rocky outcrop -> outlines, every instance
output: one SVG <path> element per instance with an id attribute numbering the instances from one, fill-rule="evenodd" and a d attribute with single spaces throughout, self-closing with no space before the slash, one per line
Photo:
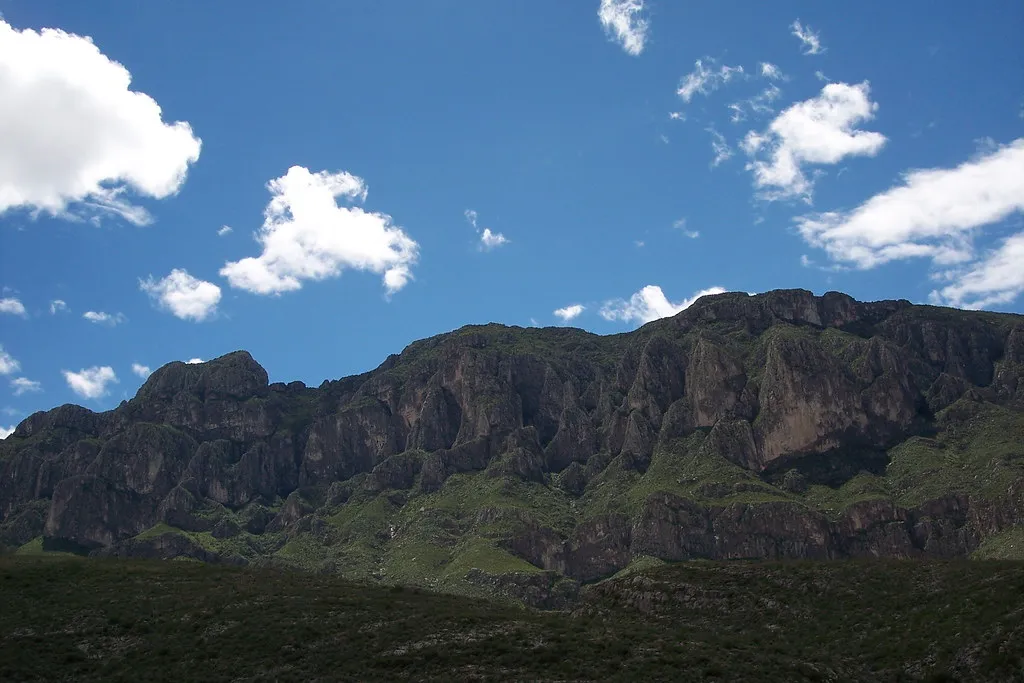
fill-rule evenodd
<path id="1" fill-rule="evenodd" d="M 279 551 L 317 556 L 310 548 L 363 539 L 337 557 L 382 558 L 429 505 L 450 511 L 451 519 L 433 532 L 433 546 L 456 554 L 472 534 L 486 534 L 501 547 L 543 570 L 515 589 L 535 603 L 556 604 L 566 588 L 543 572 L 584 583 L 612 575 L 641 555 L 669 560 L 754 558 L 967 555 L 987 536 L 1023 522 L 1021 452 L 1006 440 L 1024 412 L 1024 323 L 1020 316 L 964 312 L 894 301 L 862 303 L 842 294 L 786 290 L 754 296 L 736 293 L 704 297 L 680 314 L 624 335 L 600 337 L 578 330 L 474 326 L 415 343 L 371 372 L 308 388 L 300 382 L 269 384 L 266 371 L 244 350 L 201 364 L 170 363 L 153 373 L 133 399 L 104 414 L 69 404 L 27 417 L 0 446 L 0 543 L 13 548 L 41 535 L 48 546 L 105 554 L 181 555 L 206 560 Z M 918 451 L 908 451 L 914 472 L 888 468 L 891 449 L 920 435 L 942 437 L 956 453 L 989 453 L 970 481 Z M 467 507 L 487 492 L 518 504 L 523 514 L 482 523 Z M 833 493 L 841 506 L 825 508 L 826 494 L 865 470 L 885 481 L 869 494 Z M 139 537 L 159 524 L 181 531 L 178 538 Z M 492 578 L 474 573 L 472 582 L 490 585 Z"/>

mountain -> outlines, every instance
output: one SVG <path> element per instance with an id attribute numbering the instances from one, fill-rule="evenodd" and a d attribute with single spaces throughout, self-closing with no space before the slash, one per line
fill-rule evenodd
<path id="1" fill-rule="evenodd" d="M 580 586 L 638 566 L 690 559 L 1024 556 L 1024 316 L 963 311 L 894 301 L 863 303 L 843 294 L 784 290 L 753 296 L 739 293 L 705 296 L 681 313 L 626 334 L 599 336 L 575 329 L 472 326 L 414 343 L 370 372 L 309 388 L 300 382 L 269 384 L 267 372 L 243 350 L 200 364 L 169 363 L 152 374 L 133 399 L 103 414 L 68 404 L 27 417 L 0 446 L 0 545 L 19 552 L 50 551 L 301 567 L 357 579 L 421 585 L 473 595 L 501 595 L 543 607 L 562 607 L 574 601 Z"/>

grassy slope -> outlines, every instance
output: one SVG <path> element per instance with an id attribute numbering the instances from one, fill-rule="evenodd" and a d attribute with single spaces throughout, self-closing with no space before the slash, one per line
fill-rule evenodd
<path id="1" fill-rule="evenodd" d="M 732 680 L 736 681 L 905 680 L 1011 681 L 1024 675 L 1024 564 L 984 562 L 936 563 L 723 564 L 699 562 L 642 570 L 592 588 L 584 608 L 573 613 L 539 613 L 477 600 L 392 587 L 359 585 L 333 577 L 186 563 L 19 557 L 0 559 L 0 680 L 152 681 L 317 680 Z"/>

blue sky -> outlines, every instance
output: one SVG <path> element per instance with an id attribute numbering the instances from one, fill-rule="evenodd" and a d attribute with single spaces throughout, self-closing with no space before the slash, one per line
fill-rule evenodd
<path id="1" fill-rule="evenodd" d="M 301 379 L 310 384 L 370 369 L 414 340 L 472 323 L 575 325 L 600 333 L 620 332 L 677 311 L 703 291 L 790 288 L 845 291 L 864 301 L 888 298 L 1024 312 L 1024 7 L 1018 2 L 676 2 L 667 0 L 421 1 L 184 4 L 0 0 L 0 430 L 37 410 L 72 401 L 103 410 L 134 394 L 149 370 L 173 360 L 206 359 L 243 347 L 267 368 L 273 382 Z"/>

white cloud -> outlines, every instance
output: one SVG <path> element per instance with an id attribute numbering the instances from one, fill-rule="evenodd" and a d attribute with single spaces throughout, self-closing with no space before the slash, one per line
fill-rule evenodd
<path id="1" fill-rule="evenodd" d="M 486 251 L 499 247 L 510 242 L 502 233 L 494 233 L 489 228 L 485 228 L 480 236 L 481 248 Z"/>
<path id="2" fill-rule="evenodd" d="M 121 313 L 111 314 L 106 312 L 86 311 L 82 317 L 91 322 L 97 324 L 103 324 L 111 326 L 115 326 L 126 321 L 126 317 Z"/>
<path id="3" fill-rule="evenodd" d="M 11 297 L 8 297 L 0 299 L 0 314 L 8 314 L 24 316 L 27 315 L 25 307 L 19 299 Z"/>
<path id="4" fill-rule="evenodd" d="M 814 182 L 806 176 L 802 167 L 807 164 L 834 164 L 848 156 L 875 156 L 888 140 L 882 133 L 855 129 L 853 125 L 872 119 L 878 106 L 869 98 L 869 85 L 866 81 L 859 84 L 831 83 L 825 86 L 818 96 L 792 105 L 777 116 L 763 133 L 749 131 L 743 142 L 743 149 L 752 159 L 746 168 L 754 173 L 754 186 L 759 189 L 761 198 L 770 200 L 800 196 L 809 202 Z M 755 158 L 764 152 L 768 153 L 768 161 Z"/>
<path id="5" fill-rule="evenodd" d="M 681 121 L 685 121 L 686 117 L 684 112 L 677 111 L 669 112 L 669 118 L 672 120 Z"/>
<path id="6" fill-rule="evenodd" d="M 826 76 L 821 70 L 816 70 L 814 76 L 820 81 L 827 82 L 831 82 L 831 79 Z"/>
<path id="7" fill-rule="evenodd" d="M 20 370 L 20 362 L 14 358 L 0 346 L 0 375 L 5 375 L 12 374 Z"/>
<path id="8" fill-rule="evenodd" d="M 186 364 L 200 364 L 204 362 L 206 362 L 202 359 L 197 357 L 185 361 Z"/>
<path id="9" fill-rule="evenodd" d="M 212 283 L 195 278 L 183 269 L 173 269 L 169 275 L 158 281 L 151 276 L 144 280 L 140 280 L 140 289 L 145 292 L 162 308 L 168 310 L 178 318 L 200 322 L 215 314 L 217 306 L 221 298 L 221 288 Z"/>
<path id="10" fill-rule="evenodd" d="M 467 221 L 480 236 L 480 249 L 483 251 L 488 251 L 501 246 L 510 242 L 502 233 L 496 233 L 488 228 L 484 228 L 482 233 L 478 225 L 478 213 L 474 210 L 468 209 L 464 211 L 464 215 Z"/>
<path id="11" fill-rule="evenodd" d="M 51 301 L 49 309 L 51 314 L 55 314 L 62 311 L 67 311 L 68 307 L 65 301 L 60 299 L 56 299 Z"/>
<path id="12" fill-rule="evenodd" d="M 265 211 L 265 220 L 256 238 L 263 248 L 261 255 L 226 263 L 219 273 L 234 287 L 259 294 L 274 294 L 301 289 L 303 279 L 316 281 L 339 275 L 345 267 L 382 274 L 387 294 L 398 291 L 412 278 L 411 269 L 418 257 L 419 245 L 400 228 L 394 225 L 390 216 L 353 207 L 338 206 L 337 198 L 364 201 L 368 191 L 363 180 L 346 172 L 332 173 L 325 172 L 312 173 L 304 167 L 292 166 L 285 175 L 267 183 L 272 198 Z"/>
<path id="13" fill-rule="evenodd" d="M 711 287 L 697 292 L 693 296 L 678 303 L 673 303 L 668 300 L 660 287 L 653 285 L 649 285 L 632 295 L 628 301 L 621 299 L 611 300 L 604 303 L 599 314 L 605 319 L 611 321 L 620 320 L 626 322 L 634 322 L 645 323 L 662 318 L 675 315 L 689 307 L 702 296 L 725 293 L 725 289 L 721 287 Z"/>
<path id="14" fill-rule="evenodd" d="M 564 322 L 568 322 L 578 317 L 585 310 L 585 306 L 578 304 L 575 304 L 554 310 L 553 314 Z"/>
<path id="15" fill-rule="evenodd" d="M 7 427 L 0 426 L 0 440 L 5 439 L 12 435 L 15 430 L 15 426 L 14 425 Z"/>
<path id="16" fill-rule="evenodd" d="M 19 396 L 26 393 L 42 391 L 41 383 L 24 377 L 21 377 L 10 380 L 10 385 L 15 396 Z"/>
<path id="17" fill-rule="evenodd" d="M 765 114 L 774 113 L 774 107 L 770 104 L 778 99 L 782 91 L 778 86 L 772 84 L 756 96 L 728 105 L 731 112 L 730 119 L 732 123 L 738 123 L 746 118 L 746 108 L 756 114 Z"/>
<path id="18" fill-rule="evenodd" d="M 931 258 L 938 265 L 948 265 L 970 261 L 974 256 L 972 242 L 975 233 L 983 226 L 996 223 L 1024 209 L 1024 137 L 953 167 L 909 171 L 904 175 L 902 184 L 872 197 L 858 207 L 848 212 L 835 211 L 803 216 L 796 219 L 799 232 L 808 243 L 825 250 L 833 260 L 865 269 L 895 260 L 919 257 Z M 953 290 L 945 297 L 952 301 L 970 294 L 975 290 Z M 1011 242 L 1008 253 L 1016 253 Z"/>
<path id="19" fill-rule="evenodd" d="M 76 372 L 62 370 L 63 374 L 69 387 L 80 397 L 88 399 L 95 399 L 105 396 L 107 392 L 107 386 L 112 383 L 119 383 L 116 374 L 110 366 L 95 366 Z"/>
<path id="20" fill-rule="evenodd" d="M 184 181 L 189 165 L 199 158 L 201 143 L 186 122 L 164 123 L 160 106 L 148 95 L 130 90 L 131 76 L 125 67 L 103 55 L 90 39 L 55 29 L 17 31 L 0 18 L 0 138 L 5 142 L 0 148 L 0 213 L 19 207 L 65 216 L 69 204 L 81 202 L 83 207 L 117 214 L 135 223 L 145 223 L 150 219 L 144 209 L 132 206 L 122 195 L 128 188 L 140 195 L 161 199 L 176 193 Z"/>
<path id="21" fill-rule="evenodd" d="M 681 218 L 673 222 L 673 228 L 679 230 L 687 237 L 693 239 L 699 238 L 700 232 L 696 230 L 687 229 L 687 222 L 685 218 Z"/>
<path id="22" fill-rule="evenodd" d="M 819 33 L 815 31 L 809 26 L 804 26 L 798 18 L 790 26 L 793 35 L 801 41 L 802 45 L 802 50 L 804 55 L 814 55 L 821 54 L 827 50 L 822 46 Z"/>
<path id="23" fill-rule="evenodd" d="M 704 60 L 696 60 L 694 70 L 683 79 L 676 93 L 688 104 L 697 93 L 707 95 L 727 83 L 737 75 L 743 75 L 744 71 L 742 66 L 732 67 L 725 65 L 715 69 L 716 60 L 707 56 Z M 705 61 L 713 66 L 705 66 Z"/>
<path id="24" fill-rule="evenodd" d="M 998 248 L 965 269 L 947 275 L 955 282 L 939 290 L 932 291 L 930 297 L 932 302 L 970 309 L 979 309 L 1012 302 L 1024 291 L 1024 232 L 1019 232 L 1003 241 Z"/>
<path id="25" fill-rule="evenodd" d="M 131 368 L 133 373 L 140 377 L 144 379 L 148 377 L 151 373 L 151 370 L 149 366 L 144 365 L 137 363 L 132 363 Z"/>
<path id="26" fill-rule="evenodd" d="M 222 237 L 230 234 L 233 230 L 233 228 L 227 225 L 223 225 L 222 227 L 217 230 L 217 235 Z"/>
<path id="27" fill-rule="evenodd" d="M 601 0 L 598 12 L 599 20 L 607 35 L 619 43 L 625 52 L 633 56 L 639 56 L 644 49 L 649 22 L 640 15 L 644 8 L 644 0 Z"/>
<path id="28" fill-rule="evenodd" d="M 710 126 L 707 130 L 712 134 L 712 150 L 715 154 L 711 164 L 713 168 L 726 161 L 733 156 L 733 151 L 726 141 L 723 135 Z"/>
<path id="29" fill-rule="evenodd" d="M 762 77 L 772 80 L 784 79 L 785 77 L 780 68 L 774 64 L 766 62 L 760 62 L 760 70 Z"/>

